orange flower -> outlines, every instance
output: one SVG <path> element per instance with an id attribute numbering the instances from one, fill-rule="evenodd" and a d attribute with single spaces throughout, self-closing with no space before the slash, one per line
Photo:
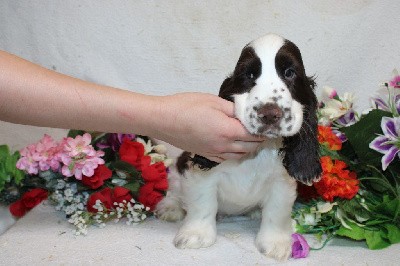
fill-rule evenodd
<path id="1" fill-rule="evenodd" d="M 314 184 L 315 187 L 319 195 L 325 200 L 332 202 L 334 197 L 338 197 L 346 199 L 352 199 L 357 193 L 359 189 L 359 181 L 357 178 L 356 173 L 345 169 L 347 166 L 343 161 L 337 160 L 333 160 L 328 156 L 322 156 L 321 159 L 321 163 L 323 170 L 322 178 L 319 182 Z"/>
<path id="2" fill-rule="evenodd" d="M 320 143 L 327 146 L 330 150 L 341 150 L 342 146 L 342 143 L 340 139 L 333 133 L 331 128 L 329 127 L 318 125 L 318 139 L 319 143 Z"/>

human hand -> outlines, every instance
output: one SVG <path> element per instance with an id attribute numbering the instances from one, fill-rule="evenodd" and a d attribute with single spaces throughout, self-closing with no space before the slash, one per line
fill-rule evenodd
<path id="1" fill-rule="evenodd" d="M 217 162 L 221 162 L 228 159 L 238 159 L 247 154 L 256 150 L 257 146 L 266 138 L 259 136 L 251 135 L 234 116 L 234 104 L 219 97 L 211 94 L 201 93 L 181 93 L 164 97 L 161 111 L 165 116 L 161 127 L 163 131 L 158 133 L 160 134 L 159 138 L 177 147 L 197 154 Z"/>

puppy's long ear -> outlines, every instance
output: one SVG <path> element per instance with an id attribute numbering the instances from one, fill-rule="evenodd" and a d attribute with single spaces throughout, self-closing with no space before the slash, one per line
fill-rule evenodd
<path id="1" fill-rule="evenodd" d="M 305 106 L 303 112 L 303 123 L 299 133 L 293 136 L 283 138 L 283 148 L 280 150 L 283 157 L 283 164 L 290 176 L 307 185 L 311 185 L 311 183 L 320 180 L 322 169 L 319 158 L 319 145 L 317 136 L 318 132 L 318 124 L 316 112 L 317 110 L 317 100 L 314 93 L 310 93 L 311 99 Z M 309 87 L 311 91 L 314 91 L 315 83 L 313 79 L 307 77 L 304 85 Z"/>
<path id="2" fill-rule="evenodd" d="M 232 96 L 234 91 L 233 86 L 232 76 L 230 76 L 226 78 L 222 84 L 219 91 L 219 97 L 220 97 L 226 100 L 233 102 L 234 100 Z"/>

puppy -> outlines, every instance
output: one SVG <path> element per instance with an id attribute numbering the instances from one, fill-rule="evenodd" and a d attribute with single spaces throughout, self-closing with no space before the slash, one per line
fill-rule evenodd
<path id="1" fill-rule="evenodd" d="M 170 188 L 166 197 L 157 205 L 156 212 L 160 219 L 172 221 L 184 219 L 183 224 L 176 235 L 174 241 L 175 246 L 179 248 L 198 248 L 211 246 L 216 240 L 216 214 L 239 215 L 261 208 L 261 225 L 255 241 L 259 251 L 267 256 L 280 260 L 286 260 L 291 255 L 291 210 L 296 197 L 296 180 L 309 185 L 320 177 L 321 171 L 318 152 L 316 108 L 317 102 L 314 92 L 315 83 L 312 78 L 306 76 L 300 52 L 295 44 L 275 34 L 269 34 L 251 42 L 244 47 L 234 71 L 221 85 L 219 96 L 235 103 L 236 116 L 250 133 L 269 137 L 254 154 L 250 154 L 241 160 L 227 160 L 220 164 L 212 162 L 202 157 L 185 152 L 178 158 L 177 165 L 178 175 L 171 175 Z"/>

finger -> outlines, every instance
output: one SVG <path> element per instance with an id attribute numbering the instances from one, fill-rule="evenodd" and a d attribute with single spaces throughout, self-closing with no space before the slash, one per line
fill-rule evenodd
<path id="1" fill-rule="evenodd" d="M 236 141 L 232 143 L 232 144 L 229 151 L 232 153 L 248 153 L 256 151 L 260 144 L 260 142 L 251 142 L 245 141 L 247 142 L 240 141 Z"/>
<path id="2" fill-rule="evenodd" d="M 233 125 L 235 130 L 230 134 L 231 139 L 239 141 L 248 141 L 261 142 L 265 140 L 266 140 L 266 136 L 261 135 L 251 134 L 249 132 L 238 119 L 234 119 L 232 118 Z"/>
<path id="3" fill-rule="evenodd" d="M 214 162 L 221 163 L 224 161 L 225 161 L 225 159 L 215 156 L 202 156 Z"/>
<path id="4" fill-rule="evenodd" d="M 219 157 L 224 159 L 227 160 L 238 160 L 242 158 L 243 157 L 249 153 L 222 153 L 224 154 L 220 154 Z"/>
<path id="5" fill-rule="evenodd" d="M 226 114 L 228 116 L 232 118 L 236 117 L 235 116 L 235 112 L 234 103 L 231 102 L 221 98 L 220 97 L 221 101 L 219 105 L 220 110 Z"/>

